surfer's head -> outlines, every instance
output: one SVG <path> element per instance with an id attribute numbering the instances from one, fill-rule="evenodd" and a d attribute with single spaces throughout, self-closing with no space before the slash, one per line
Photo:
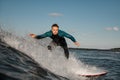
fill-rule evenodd
<path id="1" fill-rule="evenodd" d="M 57 24 L 53 24 L 51 27 L 53 35 L 57 35 L 58 34 L 59 26 Z"/>

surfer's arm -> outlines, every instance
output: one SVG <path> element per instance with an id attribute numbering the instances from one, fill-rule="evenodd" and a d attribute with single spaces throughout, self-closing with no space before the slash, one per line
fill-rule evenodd
<path id="1" fill-rule="evenodd" d="M 76 41 L 76 39 L 71 35 L 63 31 L 64 36 L 70 39 L 74 42 L 75 45 L 80 46 L 80 43 Z"/>
<path id="2" fill-rule="evenodd" d="M 51 36 L 49 34 L 51 33 L 47 32 L 45 33 L 40 35 L 36 35 L 35 37 L 36 39 L 40 39 L 45 38 Z"/>
<path id="3" fill-rule="evenodd" d="M 76 39 L 71 35 L 63 31 L 64 36 L 70 39 L 74 42 L 76 42 Z"/>

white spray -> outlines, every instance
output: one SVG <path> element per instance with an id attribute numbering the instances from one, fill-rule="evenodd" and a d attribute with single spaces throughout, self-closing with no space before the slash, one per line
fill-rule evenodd
<path id="1" fill-rule="evenodd" d="M 34 59 L 36 61 L 45 68 L 46 68 L 55 74 L 66 77 L 72 80 L 85 80 L 88 78 L 78 76 L 78 74 L 85 74 L 98 73 L 102 71 L 101 69 L 97 69 L 96 67 L 86 65 L 79 60 L 79 61 L 72 55 L 71 54 L 69 60 L 68 60 L 65 58 L 63 49 L 59 46 L 55 48 L 55 49 L 51 51 L 47 50 L 47 46 L 51 41 L 51 39 L 49 38 L 47 38 L 39 40 L 33 39 L 27 35 L 27 36 L 23 38 L 24 37 L 20 37 L 14 34 L 6 32 L 2 30 L 1 31 L 1 35 L 5 36 L 2 38 L 6 43 L 15 48 L 23 52 Z"/>

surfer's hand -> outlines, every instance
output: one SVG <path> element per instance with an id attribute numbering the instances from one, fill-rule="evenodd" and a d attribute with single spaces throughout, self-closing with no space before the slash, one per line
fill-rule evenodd
<path id="1" fill-rule="evenodd" d="M 30 34 L 31 37 L 34 38 L 37 36 L 34 34 Z"/>
<path id="2" fill-rule="evenodd" d="M 74 42 L 76 46 L 77 45 L 79 48 L 80 44 L 79 42 L 78 42 Z"/>

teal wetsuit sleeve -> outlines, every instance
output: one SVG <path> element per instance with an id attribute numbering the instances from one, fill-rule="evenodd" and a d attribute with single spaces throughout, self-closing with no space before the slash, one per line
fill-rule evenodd
<path id="1" fill-rule="evenodd" d="M 38 35 L 34 38 L 39 39 L 40 39 L 48 37 L 52 36 L 51 35 L 51 31 L 49 31 L 43 34 L 39 35 Z"/>
<path id="2" fill-rule="evenodd" d="M 61 32 L 65 35 L 64 36 L 70 39 L 74 42 L 76 42 L 76 39 L 71 35 L 63 31 Z"/>

